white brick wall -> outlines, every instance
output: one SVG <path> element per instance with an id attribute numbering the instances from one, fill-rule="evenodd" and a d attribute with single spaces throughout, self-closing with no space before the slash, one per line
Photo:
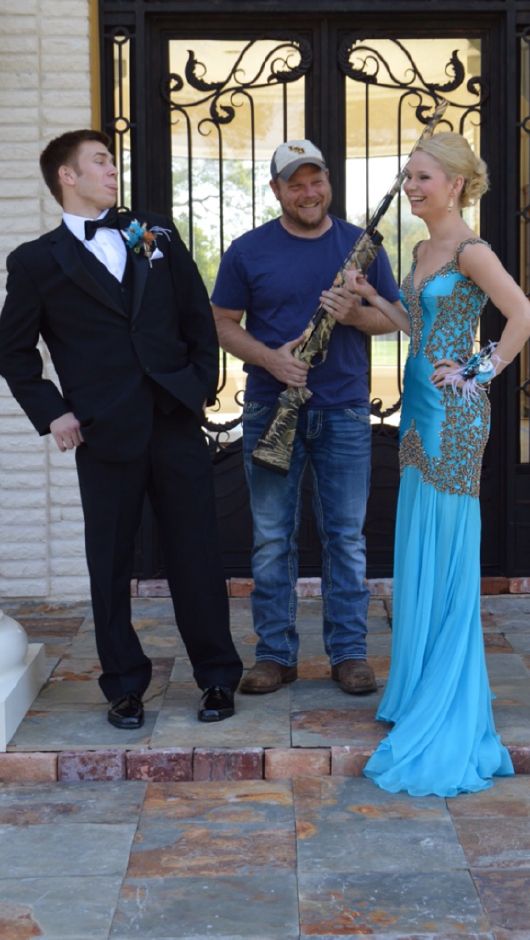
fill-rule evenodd
<path id="1" fill-rule="evenodd" d="M 60 218 L 60 211 L 41 181 L 38 162 L 40 152 L 49 140 L 66 130 L 91 126 L 90 89 L 89 0 L 19 0 L 0 16 L 0 246 L 0 307 L 5 296 L 5 258 L 11 249 L 55 226 Z M 88 597 L 82 520 L 73 453 L 61 454 L 49 437 L 41 439 L 13 399 L 5 383 L 0 378 L 0 598 L 20 596 L 56 598 Z M 44 353 L 46 374 L 54 377 L 48 358 Z"/>

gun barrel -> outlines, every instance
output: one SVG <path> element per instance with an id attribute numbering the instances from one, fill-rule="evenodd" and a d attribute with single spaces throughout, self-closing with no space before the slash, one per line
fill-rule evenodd
<path id="1" fill-rule="evenodd" d="M 287 388 L 280 395 L 270 421 L 252 455 L 253 463 L 286 475 L 290 465 L 300 406 L 312 396 L 308 389 Z M 392 185 L 371 217 L 365 230 L 359 238 L 337 273 L 332 286 L 342 286 L 345 282 L 344 271 L 354 267 L 365 272 L 376 256 L 384 238 L 377 230 L 378 221 L 383 217 L 403 182 L 406 172 L 405 166 L 397 175 Z M 331 334 L 336 322 L 320 304 L 308 323 L 303 341 L 294 352 L 295 357 L 310 364 L 319 356 L 321 363 L 325 359 Z M 432 116 L 409 154 L 409 159 L 423 139 L 431 136 L 446 110 L 448 103 L 445 99 L 440 99 Z"/>

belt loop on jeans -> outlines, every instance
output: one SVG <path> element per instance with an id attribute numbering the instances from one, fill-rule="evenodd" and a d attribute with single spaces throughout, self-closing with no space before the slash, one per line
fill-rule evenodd
<path id="1" fill-rule="evenodd" d="M 307 409 L 306 418 L 306 438 L 315 438 L 319 436 L 322 430 L 323 418 L 323 413 L 321 409 Z"/>

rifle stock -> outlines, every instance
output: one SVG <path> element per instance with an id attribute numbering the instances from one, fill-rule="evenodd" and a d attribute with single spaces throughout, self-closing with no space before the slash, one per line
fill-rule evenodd
<path id="1" fill-rule="evenodd" d="M 252 460 L 256 465 L 265 467 L 286 476 L 290 466 L 300 406 L 309 400 L 312 394 L 308 388 L 288 387 L 280 393 L 272 416 L 252 455 Z M 294 352 L 295 357 L 312 365 L 317 364 L 313 361 L 319 356 L 322 363 L 325 359 L 331 334 L 336 322 L 320 305 L 315 312 L 304 332 L 304 338 Z M 365 231 L 360 237 L 334 279 L 333 286 L 341 286 L 344 282 L 344 271 L 354 266 L 364 272 L 373 261 L 382 242 L 382 236 L 376 231 L 371 236 Z"/>
<path id="2" fill-rule="evenodd" d="M 253 463 L 286 476 L 290 467 L 300 407 L 308 401 L 312 394 L 306 387 L 302 388 L 287 387 L 280 393 L 273 414 L 252 455 Z M 345 283 L 344 272 L 353 266 L 364 273 L 375 258 L 384 239 L 376 228 L 400 188 L 405 176 L 405 169 L 402 169 L 383 198 L 366 227 L 335 277 L 332 287 L 341 286 Z M 336 322 L 334 318 L 320 305 L 313 315 L 304 332 L 304 338 L 293 353 L 295 357 L 311 365 L 322 363 L 326 357 L 331 334 Z M 430 136 L 446 110 L 448 102 L 442 98 L 437 105 L 433 115 L 409 155 L 409 160 L 421 141 Z"/>

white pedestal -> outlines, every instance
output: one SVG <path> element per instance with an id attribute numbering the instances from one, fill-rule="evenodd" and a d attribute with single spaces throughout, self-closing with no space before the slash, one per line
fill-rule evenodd
<path id="1" fill-rule="evenodd" d="M 48 677 L 44 643 L 30 643 L 28 647 L 23 663 L 14 667 L 0 675 L 0 752 L 5 752 L 8 744 L 26 713 Z"/>

